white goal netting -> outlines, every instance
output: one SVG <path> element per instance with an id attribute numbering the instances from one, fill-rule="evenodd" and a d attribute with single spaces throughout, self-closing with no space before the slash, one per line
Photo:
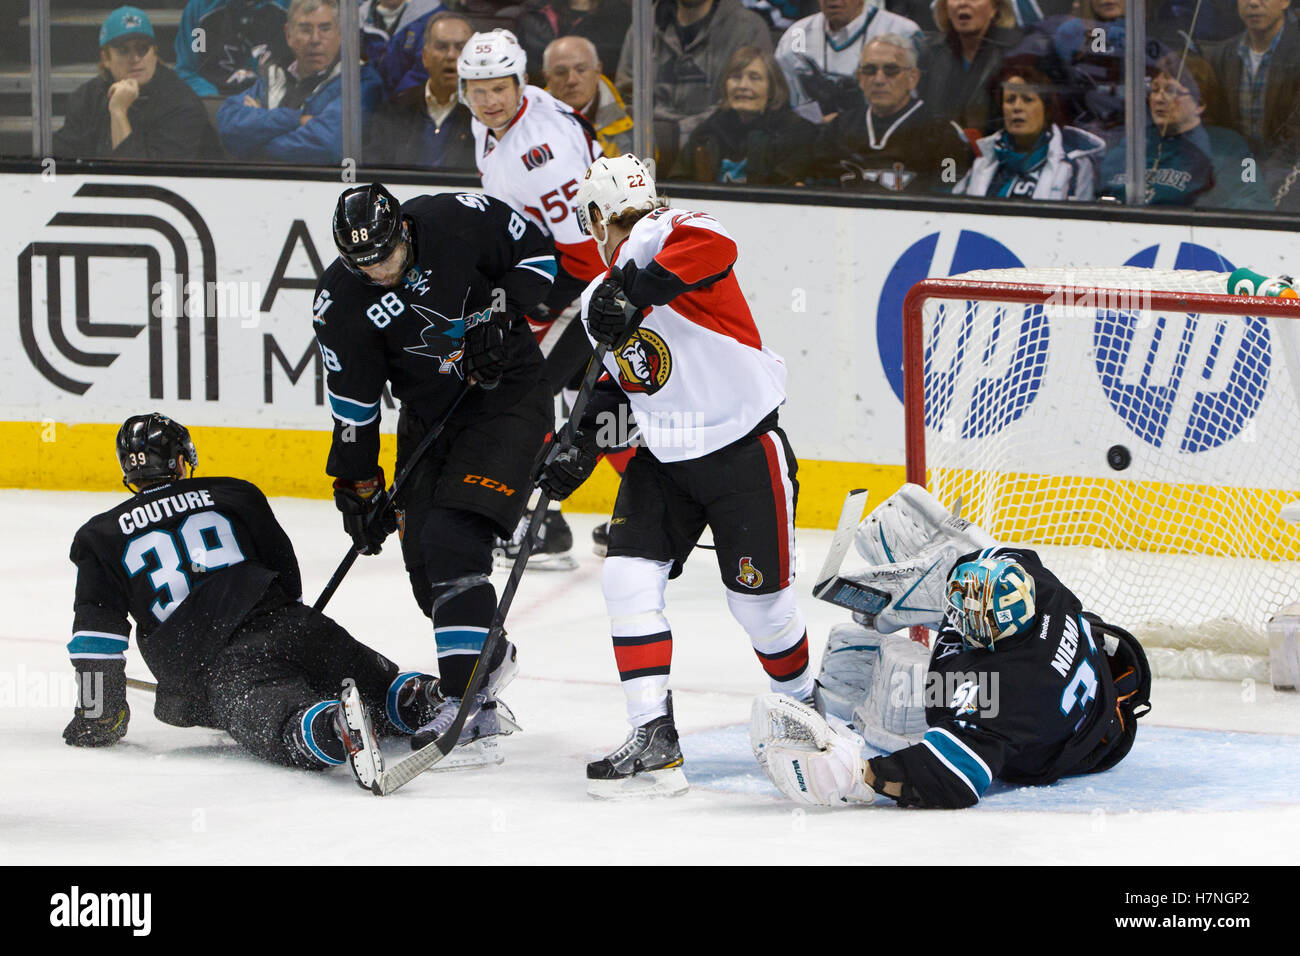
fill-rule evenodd
<path id="1" fill-rule="evenodd" d="M 1121 268 L 1102 270 L 993 270 L 922 284 L 934 294 L 907 320 L 921 325 L 907 358 L 909 378 L 923 382 L 923 416 L 909 391 L 909 475 L 923 462 L 926 486 L 950 508 L 960 500 L 962 513 L 1000 540 L 1033 545 L 1087 607 L 1135 633 L 1144 642 L 1158 675 L 1267 679 L 1267 619 L 1300 596 L 1300 529 L 1278 517 L 1281 506 L 1300 497 L 1300 310 L 1294 300 L 1273 300 L 1256 315 L 1225 314 L 1227 274 Z"/>

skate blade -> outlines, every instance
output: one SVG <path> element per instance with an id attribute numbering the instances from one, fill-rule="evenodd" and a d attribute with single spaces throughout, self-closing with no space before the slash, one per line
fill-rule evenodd
<path id="1" fill-rule="evenodd" d="M 572 571 L 578 569 L 578 561 L 568 552 L 557 554 L 531 554 L 525 571 Z M 503 551 L 495 554 L 495 567 L 499 570 L 511 570 L 514 565 L 514 559 L 509 557 Z"/>
<path id="2" fill-rule="evenodd" d="M 371 724 L 354 682 L 349 678 L 343 685 L 342 701 L 345 722 L 360 746 L 355 751 L 349 750 L 348 763 L 356 781 L 363 789 L 371 790 L 384 769 L 384 761 Z"/>
<path id="3" fill-rule="evenodd" d="M 689 784 L 683 771 L 679 766 L 656 771 L 639 773 L 629 777 L 612 780 L 587 780 L 587 794 L 598 800 L 613 800 L 678 796 L 689 790 Z"/>
<path id="4" fill-rule="evenodd" d="M 481 738 L 473 742 L 456 746 L 450 753 L 426 772 L 433 773 L 473 769 L 486 766 L 501 765 L 505 759 L 504 749 L 500 745 L 499 734 L 489 737 Z"/>

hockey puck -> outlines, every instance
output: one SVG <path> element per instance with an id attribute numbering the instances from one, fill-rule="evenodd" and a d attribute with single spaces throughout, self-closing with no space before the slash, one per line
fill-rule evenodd
<path id="1" fill-rule="evenodd" d="M 1106 455 L 1107 461 L 1110 467 L 1118 472 L 1126 469 L 1130 465 L 1132 458 L 1130 451 L 1123 445 L 1116 444 L 1109 448 Z"/>

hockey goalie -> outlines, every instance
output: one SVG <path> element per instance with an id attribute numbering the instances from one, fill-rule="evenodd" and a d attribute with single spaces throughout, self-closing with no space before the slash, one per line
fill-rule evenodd
<path id="1" fill-rule="evenodd" d="M 1115 766 L 1133 747 L 1137 718 L 1149 711 L 1150 673 L 1141 645 L 1126 632 L 1085 611 L 1078 598 L 1049 571 L 1031 549 L 999 545 L 979 527 L 955 516 L 921 487 L 907 483 L 856 526 L 850 505 L 817 587 L 818 596 L 854 610 L 854 621 L 833 627 L 823 654 L 816 708 L 774 694 L 756 698 L 751 717 L 751 743 L 760 766 L 783 794 L 800 804 L 822 806 L 868 804 L 883 796 L 903 807 L 958 808 L 974 805 L 996 779 L 1019 785 L 1044 785 L 1068 775 L 1100 772 Z M 867 567 L 839 574 L 849 535 Z M 938 631 L 930 650 L 910 639 L 904 629 L 919 625 Z M 867 744 L 883 755 L 865 758 Z"/>

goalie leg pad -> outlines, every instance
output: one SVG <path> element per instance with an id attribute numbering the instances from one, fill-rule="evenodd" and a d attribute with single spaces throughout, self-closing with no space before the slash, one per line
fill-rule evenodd
<path id="1" fill-rule="evenodd" d="M 855 623 L 842 623 L 831 628 L 822 656 L 820 672 L 817 678 L 826 712 L 844 721 L 853 721 L 853 710 L 866 700 L 871 686 L 873 672 L 878 659 L 882 634 Z"/>
<path id="2" fill-rule="evenodd" d="M 869 745 L 883 752 L 893 752 L 919 742 L 927 730 L 925 710 L 926 690 L 930 653 L 928 649 L 904 635 L 878 635 L 879 648 L 866 698 L 854 708 L 851 720 L 855 727 Z"/>
<path id="3" fill-rule="evenodd" d="M 862 740 L 854 735 L 836 732 L 815 710 L 781 695 L 772 694 L 756 698 L 751 713 L 751 743 L 760 766 L 782 793 L 797 803 L 813 806 L 834 806 L 852 802 L 872 802 L 875 793 L 864 781 L 865 762 L 861 753 Z"/>

